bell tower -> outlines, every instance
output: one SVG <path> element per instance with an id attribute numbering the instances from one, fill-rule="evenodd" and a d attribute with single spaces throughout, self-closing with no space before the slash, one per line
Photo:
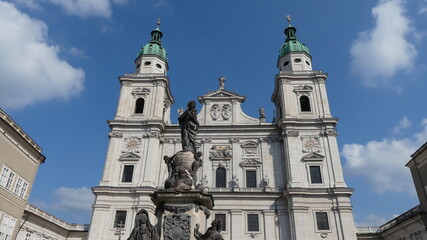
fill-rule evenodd
<path id="1" fill-rule="evenodd" d="M 322 238 L 335 239 L 356 239 L 350 197 L 354 190 L 347 187 L 344 181 L 338 146 L 336 138 L 337 134 L 336 127 L 338 120 L 331 115 L 327 96 L 326 85 L 327 73 L 312 70 L 312 57 L 306 45 L 298 40 L 296 34 L 296 28 L 291 25 L 291 20 L 288 15 L 288 26 L 285 30 L 286 39 L 279 52 L 278 62 L 277 66 L 279 71 L 275 78 L 275 87 L 272 98 L 276 108 L 276 122 L 282 135 L 286 176 L 285 182 L 287 186 L 284 194 L 288 202 L 288 208 L 291 219 L 290 223 L 291 239 L 318 239 Z"/>
<path id="2" fill-rule="evenodd" d="M 93 188 L 93 192 L 96 196 L 88 239 L 110 239 L 121 225 L 129 232 L 132 227 L 133 220 L 138 209 L 144 208 L 154 216 L 155 207 L 148 194 L 162 184 L 161 174 L 162 158 L 161 137 L 170 121 L 170 109 L 174 101 L 170 88 L 170 81 L 167 76 L 168 64 L 166 51 L 160 42 L 164 34 L 159 29 L 160 22 L 158 21 L 157 26 L 151 33 L 151 39 L 140 51 L 135 61 L 136 67 L 135 73 L 126 74 L 119 77 L 120 87 L 120 93 L 116 115 L 113 120 L 107 121 L 111 130 L 109 134 L 110 139 L 102 178 L 98 186 Z"/>

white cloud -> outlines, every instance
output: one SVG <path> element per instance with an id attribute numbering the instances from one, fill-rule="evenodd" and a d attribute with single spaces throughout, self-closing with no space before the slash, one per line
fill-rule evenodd
<path id="1" fill-rule="evenodd" d="M 83 89 L 84 75 L 84 71 L 73 67 L 68 63 L 58 57 L 59 51 L 59 47 L 50 44 L 51 40 L 48 39 L 46 24 L 23 13 L 16 9 L 13 4 L 4 1 L 0 1 L 0 99 L 0 106 L 8 108 L 19 108 L 36 102 L 59 98 L 66 99 L 79 93 Z"/>
<path id="2" fill-rule="evenodd" d="M 60 218 L 70 223 L 73 222 L 79 222 L 77 223 L 87 222 L 92 212 L 92 206 L 95 198 L 91 190 L 86 187 L 75 188 L 61 187 L 52 192 L 54 193 L 46 199 L 32 199 L 31 204 Z"/>
<path id="3" fill-rule="evenodd" d="M 69 47 L 71 48 L 66 49 L 70 54 L 76 57 L 81 58 L 89 58 L 85 53 L 84 51 L 78 48 L 74 47 Z"/>
<path id="4" fill-rule="evenodd" d="M 375 27 L 371 30 L 359 33 L 358 38 L 352 43 L 351 50 L 352 59 L 351 68 L 354 74 L 360 76 L 364 84 L 371 87 L 383 85 L 387 86 L 391 78 L 395 76 L 400 71 L 407 71 L 413 67 L 415 58 L 417 55 L 417 51 L 413 44 L 409 43 L 408 36 L 415 34 L 415 30 L 411 26 L 410 21 L 405 15 L 404 0 L 380 0 L 378 5 L 372 9 L 372 13 L 376 20 Z"/>
<path id="5" fill-rule="evenodd" d="M 427 119 L 424 119 L 421 123 L 422 130 L 409 137 L 399 139 L 393 138 L 386 138 L 379 141 L 373 140 L 363 144 L 345 144 L 341 153 L 346 160 L 344 165 L 344 169 L 347 174 L 364 178 L 369 185 L 378 192 L 403 192 L 415 194 L 415 190 L 409 169 L 404 166 L 410 159 L 410 155 L 416 151 L 427 139 Z"/>
<path id="6" fill-rule="evenodd" d="M 121 5 L 126 3 L 128 0 L 47 0 L 50 2 L 62 8 L 66 13 L 70 15 L 74 15 L 85 18 L 88 17 L 99 17 L 110 18 L 112 14 L 112 5 L 117 4 Z"/>
<path id="7" fill-rule="evenodd" d="M 92 209 L 92 205 L 94 202 L 94 196 L 91 190 L 85 187 L 77 188 L 78 189 L 73 188 L 61 187 L 53 193 L 55 199 L 55 203 L 53 203 L 51 207 L 54 209 L 69 212 L 90 212 Z"/>
<path id="8" fill-rule="evenodd" d="M 392 133 L 395 134 L 402 134 L 402 131 L 406 129 L 407 129 L 412 126 L 412 122 L 406 117 L 408 116 L 404 116 L 399 122 L 393 129 Z"/>

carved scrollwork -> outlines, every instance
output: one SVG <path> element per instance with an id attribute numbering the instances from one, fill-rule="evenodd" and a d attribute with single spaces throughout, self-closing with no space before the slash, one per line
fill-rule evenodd
<path id="1" fill-rule="evenodd" d="M 223 116 L 224 120 L 228 120 L 232 115 L 232 109 L 230 105 L 228 104 L 226 104 L 222 106 L 221 111 L 221 115 Z"/>
<path id="2" fill-rule="evenodd" d="M 210 154 L 209 158 L 231 158 L 232 156 L 232 149 L 230 146 L 226 145 L 214 145 L 210 150 Z"/>
<path id="3" fill-rule="evenodd" d="M 219 105 L 215 104 L 213 105 L 212 105 L 211 109 L 210 114 L 213 120 L 217 120 L 220 116 L 221 114 L 221 110 Z"/>
<path id="4" fill-rule="evenodd" d="M 190 239 L 191 232 L 190 227 L 191 216 L 186 214 L 173 214 L 175 215 L 171 215 L 165 216 L 163 226 L 163 235 L 165 240 L 186 239 Z"/>
<path id="5" fill-rule="evenodd" d="M 298 137 L 299 135 L 299 131 L 295 130 L 286 130 L 283 132 L 283 136 L 290 137 Z"/>
<path id="6" fill-rule="evenodd" d="M 121 138 L 123 137 L 123 133 L 119 131 L 112 131 L 109 133 L 109 137 L 112 138 Z"/>
<path id="7" fill-rule="evenodd" d="M 194 208 L 195 206 L 195 204 L 183 205 L 175 205 L 165 204 L 164 207 L 164 209 L 168 211 L 173 213 L 178 214 L 184 213 Z"/>
<path id="8" fill-rule="evenodd" d="M 336 130 L 334 129 L 329 129 L 325 130 L 324 134 L 327 136 L 337 136 L 338 134 Z"/>
<path id="9" fill-rule="evenodd" d="M 132 90 L 132 95 L 136 98 L 143 97 L 147 96 L 150 92 L 151 90 L 147 88 L 142 88 L 138 87 L 140 88 L 136 88 Z"/>

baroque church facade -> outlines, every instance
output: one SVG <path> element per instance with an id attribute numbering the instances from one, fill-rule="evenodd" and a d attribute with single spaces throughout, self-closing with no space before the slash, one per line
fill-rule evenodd
<path id="1" fill-rule="evenodd" d="M 273 122 L 267 122 L 262 108 L 259 118 L 250 117 L 241 110 L 246 97 L 225 89 L 224 76 L 219 79 L 219 89 L 197 98 L 202 107 L 197 116 L 200 124 L 197 137 L 199 150 L 202 154 L 203 163 L 198 172 L 198 184 L 202 184 L 213 196 L 215 205 L 207 222 L 217 219 L 221 220 L 224 239 L 306 240 L 311 239 L 356 240 L 356 232 L 350 199 L 353 192 L 344 182 L 336 135 L 337 118 L 331 116 L 326 87 L 327 73 L 312 70 L 312 58 L 307 47 L 296 38 L 296 29 L 290 23 L 285 30 L 286 39 L 280 50 L 277 64 L 278 72 L 272 80 L 275 84 L 271 99 L 275 105 L 276 115 Z M 181 150 L 180 127 L 170 121 L 171 106 L 175 102 L 169 86 L 171 81 L 167 76 L 168 61 L 166 52 L 161 42 L 163 34 L 158 27 L 151 32 L 151 41 L 142 48 L 135 62 L 135 72 L 119 77 L 121 87 L 117 111 L 113 120 L 107 121 L 111 129 L 109 134 L 110 140 L 103 173 L 99 186 L 92 188 L 96 197 L 88 236 L 88 240 L 127 238 L 134 227 L 134 219 L 140 208 L 149 211 L 151 222 L 156 223 L 156 208 L 149 196 L 162 187 L 168 175 L 168 170 L 163 158 Z"/>

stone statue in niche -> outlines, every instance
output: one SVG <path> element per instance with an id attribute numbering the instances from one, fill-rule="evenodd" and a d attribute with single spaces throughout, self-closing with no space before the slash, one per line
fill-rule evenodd
<path id="1" fill-rule="evenodd" d="M 196 152 L 197 148 L 196 137 L 199 126 L 197 118 L 196 102 L 190 101 L 187 106 L 187 110 L 180 115 L 178 119 L 181 130 L 181 134 L 182 150 L 170 157 L 168 156 L 164 156 L 164 161 L 168 168 L 168 177 L 166 180 L 164 185 L 165 189 L 177 191 L 188 191 L 192 189 L 197 181 L 197 172 L 202 164 L 202 152 Z"/>
<path id="2" fill-rule="evenodd" d="M 237 177 L 237 175 L 233 175 L 232 180 L 232 187 L 235 188 L 239 188 L 239 181 Z"/>
<path id="3" fill-rule="evenodd" d="M 265 175 L 264 180 L 263 178 L 264 187 L 270 187 L 269 184 L 270 184 L 270 180 L 268 176 L 269 175 Z"/>
<path id="4" fill-rule="evenodd" d="M 216 219 L 212 221 L 211 226 L 212 227 L 209 227 L 205 234 L 200 233 L 199 228 L 200 227 L 197 223 L 194 231 L 194 235 L 197 240 L 223 240 L 223 238 L 221 234 L 222 228 L 221 221 L 217 219 Z"/>
<path id="5" fill-rule="evenodd" d="M 128 239 L 126 240 L 160 240 L 160 237 L 154 226 L 151 224 L 148 213 L 146 210 L 142 209 L 137 214 L 135 218 L 135 225 Z"/>

